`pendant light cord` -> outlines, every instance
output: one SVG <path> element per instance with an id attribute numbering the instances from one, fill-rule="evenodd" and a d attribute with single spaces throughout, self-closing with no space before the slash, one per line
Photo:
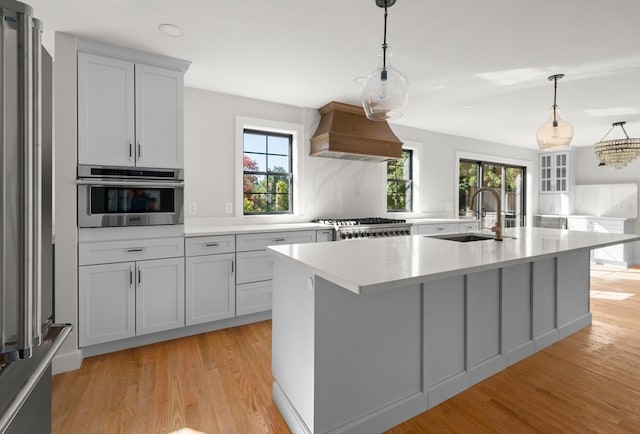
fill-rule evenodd
<path id="1" fill-rule="evenodd" d="M 557 88 L 557 81 L 558 77 L 556 75 L 554 78 L 554 93 L 553 112 L 554 119 L 553 122 L 553 126 L 557 128 L 558 124 L 556 116 L 556 110 L 557 106 L 556 102 Z"/>
<path id="2" fill-rule="evenodd" d="M 384 13 L 384 24 L 383 43 L 382 47 L 383 51 L 383 65 L 381 73 L 381 80 L 385 81 L 387 80 L 386 57 L 386 51 L 388 46 L 386 38 L 387 32 L 387 18 L 388 14 L 387 9 L 387 3 L 385 0 Z"/>

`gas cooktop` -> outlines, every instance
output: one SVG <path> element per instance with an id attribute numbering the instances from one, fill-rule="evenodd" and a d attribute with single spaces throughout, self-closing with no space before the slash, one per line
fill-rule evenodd
<path id="1" fill-rule="evenodd" d="M 407 220 L 401 219 L 395 219 L 376 217 L 366 217 L 364 218 L 340 218 L 336 219 L 326 218 L 320 218 L 312 220 L 312 222 L 337 226 L 367 226 L 385 224 L 385 225 L 392 224 L 405 224 Z"/>
<path id="2" fill-rule="evenodd" d="M 342 218 L 338 219 L 322 218 L 312 220 L 312 222 L 321 224 L 332 225 L 335 229 L 336 234 L 335 239 L 339 240 L 364 238 L 388 237 L 393 236 L 410 235 L 410 231 L 411 225 L 403 219 L 395 219 L 375 217 L 367 217 L 365 218 Z"/>

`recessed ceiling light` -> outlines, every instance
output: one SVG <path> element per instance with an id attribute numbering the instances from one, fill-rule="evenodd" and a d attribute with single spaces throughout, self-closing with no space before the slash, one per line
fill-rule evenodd
<path id="1" fill-rule="evenodd" d="M 158 26 L 158 29 L 163 33 L 169 36 L 175 37 L 179 37 L 183 36 L 183 32 L 182 28 L 176 25 L 167 23 L 163 23 Z"/>
<path id="2" fill-rule="evenodd" d="M 472 105 L 470 105 L 466 104 L 468 105 L 463 105 L 459 106 L 459 110 L 460 109 L 464 110 L 472 108 Z"/>

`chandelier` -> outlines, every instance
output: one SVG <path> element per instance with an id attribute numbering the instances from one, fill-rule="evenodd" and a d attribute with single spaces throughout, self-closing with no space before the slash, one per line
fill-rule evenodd
<path id="1" fill-rule="evenodd" d="M 570 123 L 560 118 L 559 113 L 559 109 L 556 103 L 557 89 L 557 80 L 563 78 L 565 74 L 558 74 L 547 77 L 549 81 L 554 81 L 554 99 L 550 114 L 549 120 L 537 129 L 536 140 L 541 150 L 548 150 L 568 147 L 573 137 L 573 128 Z"/>
<path id="2" fill-rule="evenodd" d="M 620 169 L 625 167 L 636 158 L 640 156 L 640 138 L 630 138 L 624 128 L 625 122 L 615 122 L 602 139 L 594 145 L 594 151 L 601 165 Z M 619 126 L 624 134 L 625 138 L 619 139 L 605 140 L 607 137 L 616 126 Z"/>
<path id="3" fill-rule="evenodd" d="M 406 106 L 408 99 L 408 80 L 401 72 L 391 66 L 389 59 L 391 56 L 391 49 L 386 40 L 387 26 L 387 8 L 393 6 L 397 0 L 375 0 L 376 5 L 384 9 L 384 31 L 383 42 L 380 52 L 381 63 L 379 67 L 367 76 L 363 84 L 361 95 L 362 106 L 368 119 L 376 121 L 385 121 L 389 119 L 396 119 L 402 116 L 401 110 Z"/>

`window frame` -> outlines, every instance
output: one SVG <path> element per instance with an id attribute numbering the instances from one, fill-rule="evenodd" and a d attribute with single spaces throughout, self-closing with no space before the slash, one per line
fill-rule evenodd
<path id="1" fill-rule="evenodd" d="M 291 215 L 294 213 L 293 204 L 293 196 L 294 192 L 293 185 L 293 135 L 289 133 L 284 133 L 247 128 L 243 128 L 243 195 L 242 199 L 243 205 L 243 215 L 247 216 L 252 215 L 271 215 L 286 214 Z M 266 176 L 267 180 L 267 191 L 264 193 L 258 193 L 254 192 L 251 194 L 265 194 L 267 204 L 276 201 L 278 193 L 271 193 L 269 187 L 269 178 L 286 176 L 288 180 L 288 191 L 287 195 L 288 205 L 288 210 L 284 211 L 270 211 L 248 212 L 244 209 L 244 200 L 245 196 L 244 185 L 244 175 Z M 276 137 L 288 139 L 288 151 L 286 156 L 288 161 L 287 172 L 274 172 L 269 170 L 269 156 L 284 156 L 286 155 L 269 152 L 269 137 Z M 245 146 L 244 139 L 246 134 L 251 134 L 265 137 L 266 143 L 265 152 L 247 152 L 244 147 Z M 244 154 L 264 155 L 266 164 L 265 170 L 259 171 L 247 171 L 244 165 Z M 273 194 L 277 196 L 274 198 L 269 197 Z"/>
<path id="2" fill-rule="evenodd" d="M 300 199 L 300 179 L 302 168 L 302 163 L 301 159 L 302 147 L 301 143 L 304 138 L 304 129 L 302 124 L 293 123 L 240 116 L 236 116 L 235 133 L 235 199 L 234 216 L 249 220 L 264 221 L 270 221 L 289 220 L 293 217 L 303 215 L 302 203 Z M 244 214 L 244 194 L 243 190 L 244 174 L 243 156 L 244 152 L 244 130 L 253 130 L 282 135 L 291 135 L 291 161 L 290 202 L 291 212 L 263 213 L 256 213 Z"/>
<path id="3" fill-rule="evenodd" d="M 536 183 L 532 181 L 532 177 L 536 170 L 534 170 L 534 162 L 530 160 L 525 160 L 505 157 L 494 155 L 473 153 L 460 151 L 456 151 L 454 171 L 454 215 L 459 217 L 459 180 L 460 174 L 459 169 L 461 160 L 480 161 L 509 166 L 519 166 L 525 168 L 523 182 L 524 196 L 523 206 L 524 226 L 530 226 L 531 218 L 531 213 L 534 208 L 533 204 L 534 190 Z"/>
<path id="4" fill-rule="evenodd" d="M 397 179 L 389 179 L 389 164 L 397 164 L 399 160 L 393 161 L 387 161 L 386 168 L 386 201 L 386 205 L 385 205 L 387 213 L 410 213 L 414 212 L 414 200 L 415 196 L 414 185 L 414 150 L 409 148 L 402 148 L 402 154 L 409 156 L 408 161 L 409 165 L 408 172 L 408 178 Z M 409 191 L 408 200 L 409 207 L 404 209 L 393 209 L 388 207 L 389 187 L 389 182 L 397 184 L 406 184 L 405 191 Z M 407 199 L 406 194 L 404 199 Z"/>

